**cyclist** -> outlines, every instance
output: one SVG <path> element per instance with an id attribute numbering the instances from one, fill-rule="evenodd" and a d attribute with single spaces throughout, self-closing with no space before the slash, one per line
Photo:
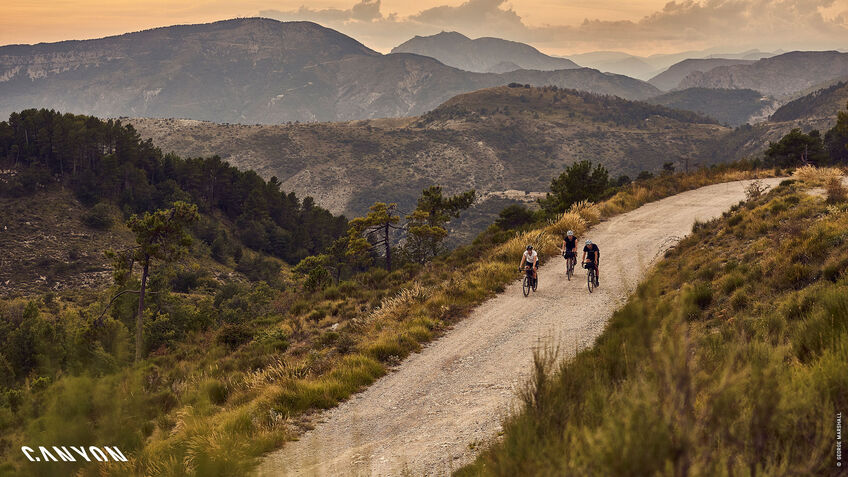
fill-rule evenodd
<path id="1" fill-rule="evenodd" d="M 587 239 L 583 250 L 583 260 L 584 268 L 594 267 L 595 271 L 595 287 L 599 286 L 599 256 L 600 254 L 598 246 Z"/>
<path id="2" fill-rule="evenodd" d="M 567 261 L 567 268 L 569 261 L 576 262 L 576 256 L 577 238 L 572 230 L 568 230 L 566 235 L 563 240 L 562 251 L 563 256 Z"/>
<path id="3" fill-rule="evenodd" d="M 520 269 L 523 270 L 525 266 L 531 266 L 533 271 L 533 278 L 535 282 L 537 275 L 538 253 L 534 250 L 532 245 L 528 245 L 525 252 L 523 254 L 520 264 Z"/>

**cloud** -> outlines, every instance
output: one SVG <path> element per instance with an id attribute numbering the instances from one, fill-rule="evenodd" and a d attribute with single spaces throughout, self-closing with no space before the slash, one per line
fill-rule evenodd
<path id="1" fill-rule="evenodd" d="M 577 25 L 529 25 L 503 0 L 469 0 L 457 6 L 437 6 L 406 17 L 382 13 L 380 0 L 362 0 L 348 9 L 312 9 L 305 6 L 293 11 L 265 10 L 260 15 L 285 20 L 312 20 L 351 35 L 375 49 L 386 51 L 415 35 L 426 35 L 453 30 L 471 37 L 492 36 L 530 43 L 548 53 L 563 54 L 580 51 L 615 49 L 639 53 L 723 47 L 738 50 L 757 48 L 766 50 L 785 49 L 825 49 L 844 48 L 848 41 L 848 0 L 671 0 L 661 9 L 640 19 L 617 21 L 587 19 Z M 822 13 L 829 11 L 837 13 L 827 16 Z"/>

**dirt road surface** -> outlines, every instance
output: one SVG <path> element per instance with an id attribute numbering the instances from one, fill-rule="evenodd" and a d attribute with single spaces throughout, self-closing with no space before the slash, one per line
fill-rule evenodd
<path id="1" fill-rule="evenodd" d="M 566 281 L 564 260 L 556 257 L 539 270 L 539 290 L 525 299 L 519 282 L 510 285 L 503 293 L 486 302 L 444 336 L 407 359 L 386 376 L 341 405 L 321 414 L 314 429 L 306 432 L 299 441 L 287 443 L 283 449 L 268 455 L 259 468 L 260 476 L 285 475 L 445 475 L 472 460 L 481 446 L 497 437 L 504 416 L 515 408 L 517 391 L 530 376 L 533 349 L 541 345 L 559 344 L 561 356 L 566 358 L 595 341 L 614 311 L 623 303 L 662 251 L 690 232 L 694 221 L 714 218 L 744 198 L 745 181 L 708 186 L 652 203 L 594 226 L 584 238 L 591 238 L 601 249 L 600 289 L 588 294 L 585 271 L 578 268 L 572 281 Z M 763 181 L 773 186 L 780 181 L 776 179 Z"/>

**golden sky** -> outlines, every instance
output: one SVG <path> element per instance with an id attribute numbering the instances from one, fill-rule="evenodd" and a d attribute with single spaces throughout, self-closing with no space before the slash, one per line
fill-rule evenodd
<path id="1" fill-rule="evenodd" d="M 848 48 L 848 0 L 501 0 L 280 0 L 276 1 L 254 0 L 239 1 L 209 0 L 176 1 L 158 0 L 78 0 L 6 0 L 0 7 L 0 45 L 94 38 L 179 23 L 200 23 L 242 16 L 267 16 L 285 20 L 312 20 L 351 35 L 376 50 L 385 52 L 415 34 L 431 34 L 443 30 L 456 30 L 471 37 L 496 36 L 529 43 L 549 54 L 566 54 L 597 50 L 616 50 L 642 54 L 714 47 L 805 49 Z"/>

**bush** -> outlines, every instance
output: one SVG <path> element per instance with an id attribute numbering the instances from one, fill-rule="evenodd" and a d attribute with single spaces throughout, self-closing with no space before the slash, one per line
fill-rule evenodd
<path id="1" fill-rule="evenodd" d="M 112 226 L 113 222 L 111 207 L 107 203 L 101 202 L 94 206 L 82 216 L 82 222 L 89 227 L 101 230 L 106 230 Z"/>
<path id="2" fill-rule="evenodd" d="M 201 386 L 204 394 L 209 398 L 210 402 L 216 405 L 223 405 L 227 400 L 229 393 L 229 391 L 226 385 L 215 379 L 208 379 Z"/>
<path id="3" fill-rule="evenodd" d="M 253 337 L 253 332 L 245 326 L 240 324 L 226 324 L 220 330 L 216 339 L 217 342 L 226 346 L 231 350 L 233 350 L 250 341 Z"/>
<path id="4" fill-rule="evenodd" d="M 827 197 L 827 202 L 831 204 L 845 202 L 848 198 L 848 191 L 843 184 L 842 179 L 834 177 L 828 180 L 825 186 Z"/>

